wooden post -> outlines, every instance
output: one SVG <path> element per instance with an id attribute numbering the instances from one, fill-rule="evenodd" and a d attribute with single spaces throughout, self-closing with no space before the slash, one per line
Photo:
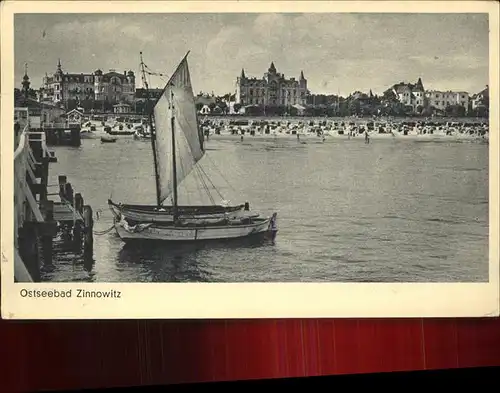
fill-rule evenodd
<path id="1" fill-rule="evenodd" d="M 84 224 L 79 220 L 74 223 L 73 234 L 73 245 L 75 253 L 80 253 L 82 250 L 82 243 L 85 229 Z M 76 193 L 74 196 L 73 206 L 76 211 L 81 214 L 83 213 L 83 198 L 81 193 Z"/>
<path id="2" fill-rule="evenodd" d="M 85 205 L 83 208 L 84 230 L 84 243 L 83 247 L 84 261 L 85 266 L 91 266 L 86 270 L 90 270 L 93 263 L 93 214 L 91 206 Z"/>
<path id="3" fill-rule="evenodd" d="M 19 253 L 26 266 L 27 269 L 30 274 L 35 282 L 40 282 L 40 265 L 38 249 L 38 239 L 35 226 L 27 222 L 23 227 L 19 228 L 18 239 L 19 249 Z"/>
<path id="4" fill-rule="evenodd" d="M 52 145 L 52 135 L 47 128 L 46 129 L 44 125 L 42 127 L 42 131 L 43 131 L 45 135 L 46 143 L 48 145 Z"/>
<path id="5" fill-rule="evenodd" d="M 83 226 L 82 222 L 80 221 L 76 221 L 73 227 L 73 240 L 72 238 L 73 244 L 73 250 L 75 254 L 79 254 L 82 250 L 83 230 L 82 226 Z"/>
<path id="6" fill-rule="evenodd" d="M 27 170 L 24 175 L 25 177 L 25 181 L 31 192 L 35 197 L 36 199 L 35 185 L 30 176 Z"/>
<path id="7" fill-rule="evenodd" d="M 66 201 L 66 203 L 69 203 L 74 209 L 74 198 L 73 189 L 71 185 L 71 183 L 66 183 L 64 187 L 64 197 Z M 73 222 L 70 222 L 67 226 L 67 239 L 68 241 L 72 239 L 75 240 L 75 236 L 80 236 L 80 234 L 77 228 L 75 233 L 75 226 Z M 77 239 L 76 239 L 77 242 L 79 240 Z"/>
<path id="8" fill-rule="evenodd" d="M 81 193 L 76 193 L 74 196 L 74 204 L 76 211 L 83 215 L 83 213 L 84 201 L 82 196 Z"/>
<path id="9" fill-rule="evenodd" d="M 46 229 L 42 236 L 42 252 L 44 267 L 53 267 L 53 234 L 47 231 L 48 228 L 44 228 Z M 46 222 L 55 225 L 54 220 L 54 202 L 50 200 L 46 200 L 43 202 L 44 212 L 44 218 Z"/>
<path id="10" fill-rule="evenodd" d="M 58 178 L 59 190 L 59 194 L 61 201 L 61 202 L 65 203 L 68 201 L 67 194 L 67 176 L 65 175 L 59 175 Z M 70 226 L 66 223 L 65 223 L 61 225 L 62 231 L 62 238 L 65 243 L 71 239 L 71 231 L 72 225 Z"/>
<path id="11" fill-rule="evenodd" d="M 65 200 L 65 186 L 67 182 L 67 177 L 64 175 L 59 175 L 58 177 L 59 191 L 59 195 L 61 199 L 61 201 L 62 203 L 64 198 Z"/>
<path id="12" fill-rule="evenodd" d="M 49 167 L 50 157 L 43 157 L 40 169 L 41 171 L 40 175 L 41 182 L 40 201 L 43 202 L 47 201 L 48 191 L 48 187 Z"/>
<path id="13" fill-rule="evenodd" d="M 33 156 L 36 162 L 41 162 L 41 160 L 43 156 L 43 150 L 42 141 L 39 139 L 30 139 L 29 144 L 31 149 L 33 153 Z M 34 137 L 39 137 L 35 135 Z"/>
<path id="14" fill-rule="evenodd" d="M 66 183 L 64 187 L 64 193 L 66 201 L 70 203 L 73 207 L 74 205 L 74 194 L 73 189 L 71 183 Z"/>

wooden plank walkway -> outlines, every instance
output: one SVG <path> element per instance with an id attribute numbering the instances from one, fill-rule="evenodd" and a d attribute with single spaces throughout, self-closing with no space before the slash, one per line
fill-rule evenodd
<path id="1" fill-rule="evenodd" d="M 82 222 L 84 221 L 82 216 L 77 210 L 74 214 L 74 208 L 70 205 L 65 204 L 61 202 L 54 202 L 54 220 L 61 222 L 71 222 L 75 219 Z"/>

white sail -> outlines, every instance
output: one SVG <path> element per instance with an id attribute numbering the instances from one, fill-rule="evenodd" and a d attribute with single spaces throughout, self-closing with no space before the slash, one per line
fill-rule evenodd
<path id="1" fill-rule="evenodd" d="M 194 166 L 204 155 L 203 138 L 198 128 L 197 116 L 187 60 L 187 55 L 181 62 L 169 81 L 161 96 L 154 107 L 155 143 L 160 202 L 165 201 L 173 191 L 173 150 L 172 138 L 175 136 L 177 187 L 192 170 Z M 173 115 L 174 119 L 174 134 L 173 136 L 171 120 Z"/>

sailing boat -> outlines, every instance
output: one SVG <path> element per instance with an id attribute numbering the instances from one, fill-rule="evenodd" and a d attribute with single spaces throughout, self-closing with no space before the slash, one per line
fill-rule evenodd
<path id="1" fill-rule="evenodd" d="M 238 206 L 212 205 L 178 205 L 178 188 L 181 183 L 196 167 L 205 154 L 203 143 L 204 138 L 199 127 L 187 59 L 189 51 L 181 61 L 156 102 L 149 120 L 152 132 L 151 139 L 155 170 L 157 205 L 135 205 L 116 203 L 109 199 L 108 204 L 115 217 L 115 228 L 121 239 L 125 241 L 142 239 L 176 241 L 208 240 L 238 238 L 266 233 L 270 222 L 270 218 L 251 213 L 247 202 Z M 141 68 L 143 75 L 143 82 L 148 93 L 147 83 L 141 54 Z M 172 195 L 172 206 L 166 206 L 162 203 Z"/>

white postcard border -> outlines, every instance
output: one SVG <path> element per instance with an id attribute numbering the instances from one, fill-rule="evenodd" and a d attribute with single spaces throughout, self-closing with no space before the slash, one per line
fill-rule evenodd
<path id="1" fill-rule="evenodd" d="M 84 1 L 5 1 L 1 6 L 1 167 L 1 306 L 2 318 L 9 319 L 171 319 L 342 317 L 448 317 L 499 316 L 499 200 L 498 196 L 499 176 L 499 93 L 499 30 L 498 3 L 486 1 L 438 1 L 428 2 L 398 1 L 300 2 L 256 1 L 150 2 Z M 13 242 L 13 132 L 13 104 L 14 72 L 13 13 L 67 13 L 194 12 L 402 12 L 489 13 L 490 27 L 490 122 L 489 167 L 490 175 L 489 198 L 490 250 L 488 283 L 422 283 L 375 284 L 361 283 L 331 283 L 309 284 L 300 283 L 254 284 L 104 283 L 14 283 Z M 36 290 L 73 291 L 70 298 L 38 298 L 22 297 L 23 291 Z M 80 298 L 76 296 L 78 289 L 93 291 L 116 291 L 113 298 Z"/>

